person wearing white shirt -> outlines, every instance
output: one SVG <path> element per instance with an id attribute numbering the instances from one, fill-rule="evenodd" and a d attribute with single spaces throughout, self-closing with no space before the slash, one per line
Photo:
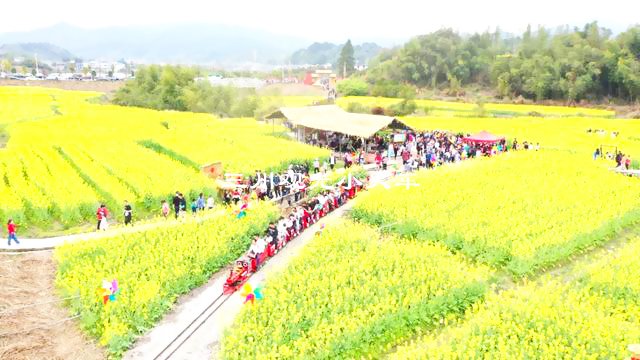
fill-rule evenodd
<path id="1" fill-rule="evenodd" d="M 266 246 L 266 243 L 264 239 L 256 235 L 249 250 L 249 256 L 254 258 L 256 262 L 256 270 L 259 268 L 260 256 L 265 250 Z"/>
<path id="2" fill-rule="evenodd" d="M 317 157 L 313 162 L 314 172 L 314 173 L 318 173 L 320 170 L 320 163 Z"/>
<path id="3" fill-rule="evenodd" d="M 214 200 L 213 196 L 210 195 L 207 200 L 207 208 L 210 210 L 214 208 Z"/>
<path id="4" fill-rule="evenodd" d="M 279 240 L 284 242 L 287 232 L 286 224 L 283 218 L 281 218 L 278 223 L 277 227 Z"/>

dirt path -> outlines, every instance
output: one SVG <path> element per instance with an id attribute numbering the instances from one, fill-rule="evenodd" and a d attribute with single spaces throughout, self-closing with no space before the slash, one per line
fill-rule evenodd
<path id="1" fill-rule="evenodd" d="M 106 356 L 99 347 L 85 336 L 75 321 L 64 321 L 72 316 L 59 301 L 30 307 L 20 308 L 21 306 L 38 302 L 44 302 L 58 299 L 54 289 L 55 266 L 51 257 L 51 251 L 33 253 L 14 255 L 0 254 L 0 289 L 3 293 L 0 297 L 0 359 L 24 360 L 43 359 L 85 360 L 102 359 Z"/>
<path id="2" fill-rule="evenodd" d="M 558 278 L 566 283 L 571 282 L 579 278 L 583 274 L 576 271 L 576 266 L 597 261 L 603 257 L 608 256 L 617 252 L 631 240 L 639 236 L 640 236 L 640 226 L 636 226 L 626 229 L 609 241 L 602 244 L 595 248 L 594 248 L 574 257 L 566 262 L 546 272 L 552 276 Z"/>

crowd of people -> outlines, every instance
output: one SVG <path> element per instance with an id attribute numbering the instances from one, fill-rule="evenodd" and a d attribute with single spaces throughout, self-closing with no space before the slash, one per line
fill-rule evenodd
<path id="1" fill-rule="evenodd" d="M 601 157 L 605 158 L 611 161 L 615 161 L 616 167 L 617 169 L 626 170 L 631 170 L 632 160 L 631 155 L 622 153 L 621 151 L 611 152 L 607 150 L 606 155 L 601 148 L 596 148 L 593 154 L 593 159 L 595 160 Z"/>
<path id="2" fill-rule="evenodd" d="M 511 150 L 540 150 L 540 143 L 535 144 L 524 141 L 521 145 L 515 138 L 510 148 L 505 139 L 494 142 L 473 142 L 464 140 L 465 136 L 461 133 L 455 133 L 443 131 L 430 131 L 426 132 L 408 132 L 404 134 L 402 141 L 394 141 L 394 133 L 387 137 L 377 136 L 372 139 L 372 146 L 375 150 L 375 164 L 385 171 L 389 162 L 401 159 L 405 171 L 410 171 L 422 168 L 434 168 L 447 163 L 452 163 L 471 158 L 485 156 L 493 156 Z M 364 158 L 364 152 L 359 152 L 352 156 L 362 163 Z"/>
<path id="3" fill-rule="evenodd" d="M 350 199 L 354 198 L 358 190 L 362 188 L 363 184 L 354 184 L 350 186 L 341 184 L 323 192 L 305 201 L 301 204 L 290 209 L 276 222 L 271 222 L 262 236 L 257 235 L 255 236 L 249 249 L 245 255 L 252 263 L 251 270 L 255 271 L 259 268 L 262 261 L 268 257 L 272 256 L 285 246 L 288 242 L 297 236 L 304 230 L 325 216 L 344 204 Z"/>
<path id="4" fill-rule="evenodd" d="M 250 193 L 254 193 L 256 198 L 263 200 L 271 200 L 283 198 L 292 194 L 293 201 L 297 202 L 304 197 L 311 182 L 310 178 L 308 165 L 304 164 L 290 164 L 285 172 L 277 173 L 272 172 L 268 174 L 263 171 L 256 170 L 254 176 L 251 176 L 246 179 L 240 179 L 237 181 L 239 186 L 233 189 L 226 190 L 223 195 L 223 202 L 227 205 L 232 203 L 237 204 L 240 200 L 243 194 Z M 319 160 L 315 159 L 313 164 L 315 172 L 319 172 Z"/>

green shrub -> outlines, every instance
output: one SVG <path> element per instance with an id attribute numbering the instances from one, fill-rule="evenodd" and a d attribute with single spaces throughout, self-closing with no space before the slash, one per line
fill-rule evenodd
<path id="1" fill-rule="evenodd" d="M 342 81 L 337 84 L 337 89 L 339 93 L 343 96 L 364 96 L 368 95 L 369 91 L 369 87 L 367 83 L 363 80 L 353 78 L 355 79 L 347 79 Z"/>

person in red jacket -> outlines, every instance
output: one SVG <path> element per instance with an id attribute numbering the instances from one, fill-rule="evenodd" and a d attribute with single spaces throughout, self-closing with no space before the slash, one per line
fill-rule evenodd
<path id="1" fill-rule="evenodd" d="M 376 154 L 375 158 L 375 162 L 378 169 L 380 169 L 382 164 L 382 156 L 380 152 L 378 151 Z"/>
<path id="2" fill-rule="evenodd" d="M 97 230 L 103 229 L 106 230 L 107 223 L 106 225 L 106 223 L 109 213 L 105 205 L 101 204 L 96 213 L 97 219 Z"/>
<path id="3" fill-rule="evenodd" d="M 8 236 L 8 245 L 10 246 L 12 240 L 16 242 L 16 244 L 20 244 L 16 236 L 16 225 L 13 221 L 12 219 L 9 219 L 7 224 Z"/>

